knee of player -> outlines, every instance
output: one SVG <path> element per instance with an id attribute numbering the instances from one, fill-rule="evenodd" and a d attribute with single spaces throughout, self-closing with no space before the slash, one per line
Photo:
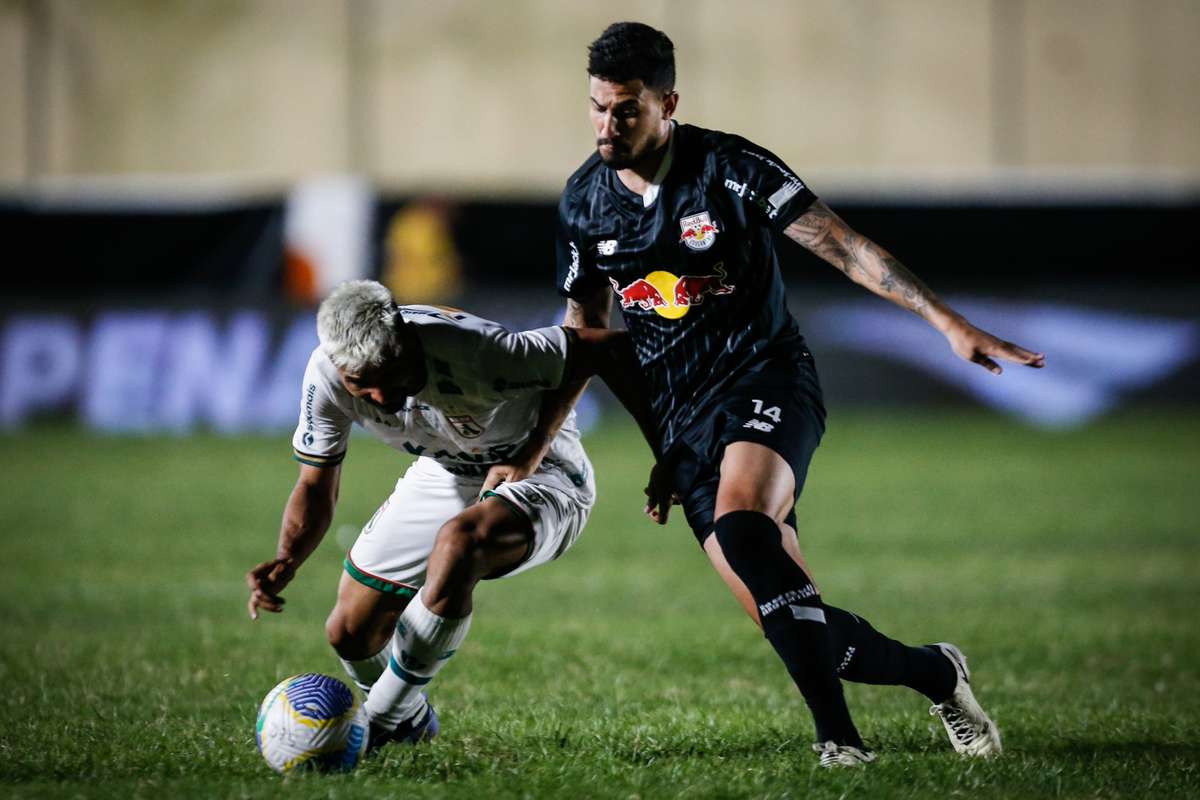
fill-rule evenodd
<path id="1" fill-rule="evenodd" d="M 770 502 L 761 488 L 753 485 L 736 485 L 722 488 L 717 503 L 721 516 L 737 512 L 758 512 L 769 516 L 777 510 L 770 507 Z"/>
<path id="2" fill-rule="evenodd" d="M 439 530 L 434 548 L 456 561 L 472 561 L 482 558 L 486 550 L 488 535 L 486 526 L 468 518 L 455 518 L 444 524 Z"/>
<path id="3" fill-rule="evenodd" d="M 363 631 L 359 630 L 354 626 L 340 613 L 335 609 L 326 620 L 325 627 L 327 641 L 340 656 L 347 658 L 358 657 L 358 651 L 362 649 Z"/>
<path id="4" fill-rule="evenodd" d="M 736 571 L 739 562 L 746 558 L 759 558 L 771 554 L 782 547 L 778 527 L 771 516 L 756 510 L 739 509 L 723 513 L 715 522 L 714 535 L 726 559 Z"/>

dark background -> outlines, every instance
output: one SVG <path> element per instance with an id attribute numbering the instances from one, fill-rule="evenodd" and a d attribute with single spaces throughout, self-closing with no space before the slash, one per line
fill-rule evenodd
<path id="1" fill-rule="evenodd" d="M 1085 297 L 1122 295 L 1135 307 L 1139 298 L 1126 293 L 1148 291 L 1160 303 L 1166 293 L 1184 302 L 1200 288 L 1196 268 L 1200 245 L 1200 199 L 1174 204 L 1126 202 L 1036 204 L 1031 202 L 928 204 L 830 203 L 847 222 L 888 249 L 939 292 L 974 290 L 998 294 L 1075 290 Z M 93 299 L 126 303 L 187 297 L 213 302 L 277 302 L 283 294 L 283 199 L 277 199 L 205 209 L 139 208 L 135 210 L 47 208 L 14 201 L 0 203 L 0 235 L 15 262 L 6 271 L 5 310 L 24 301 Z M 467 284 L 474 288 L 496 286 L 552 292 L 555 269 L 553 247 L 556 218 L 555 203 L 467 200 L 447 204 L 449 224 Z M 802 277 L 788 276 L 790 289 L 838 290 L 846 279 L 782 236 L 779 250 L 785 265 L 803 268 Z M 381 266 L 381 235 L 387 219 L 413 199 L 386 196 L 377 203 L 372 241 L 376 276 Z"/>

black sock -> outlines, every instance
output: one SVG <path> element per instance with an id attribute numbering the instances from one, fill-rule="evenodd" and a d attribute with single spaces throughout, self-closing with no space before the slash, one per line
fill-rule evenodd
<path id="1" fill-rule="evenodd" d="M 746 585 L 758 606 L 764 633 L 783 662 L 813 715 L 818 742 L 831 741 L 861 748 L 863 744 L 850 716 L 835 668 L 832 643 L 820 597 L 808 577 L 783 548 L 779 528 L 771 518 L 759 512 L 737 511 L 725 514 L 716 522 L 714 534 L 732 570 Z"/>
<path id="2" fill-rule="evenodd" d="M 926 695 L 933 703 L 940 703 L 951 696 L 957 681 L 957 671 L 951 662 L 933 646 L 912 647 L 891 639 L 874 629 L 868 621 L 850 612 L 826 604 L 825 612 L 837 665 L 837 674 L 844 680 L 869 684 L 906 686 Z"/>

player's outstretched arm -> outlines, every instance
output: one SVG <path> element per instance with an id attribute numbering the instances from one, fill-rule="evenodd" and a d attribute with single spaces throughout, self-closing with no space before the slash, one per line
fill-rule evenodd
<path id="1" fill-rule="evenodd" d="M 317 547 L 331 523 L 340 483 L 340 465 L 329 467 L 316 467 L 301 463 L 299 476 L 285 506 L 275 558 L 261 563 L 249 571 L 246 578 L 250 591 L 248 609 L 251 619 L 257 619 L 259 608 L 277 613 L 282 611 L 285 600 L 279 594 L 290 582 L 299 567 Z"/>
<path id="2" fill-rule="evenodd" d="M 822 201 L 818 200 L 783 231 L 787 236 L 840 270 L 852 280 L 884 298 L 921 316 L 944 335 L 957 355 L 982 366 L 996 375 L 1003 371 L 995 358 L 1040 369 L 1045 363 L 1045 356 L 998 338 L 974 326 L 944 303 L 915 275 L 886 250 L 851 228 Z"/>

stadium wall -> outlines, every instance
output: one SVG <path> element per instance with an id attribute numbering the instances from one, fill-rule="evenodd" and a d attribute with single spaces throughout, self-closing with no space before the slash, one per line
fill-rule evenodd
<path id="1" fill-rule="evenodd" d="M 1134 184 L 1195 180 L 1200 173 L 1200 48 L 1200 4 L 1186 0 L 831 0 L 728 2 L 721 0 L 618 0 L 598 6 L 525 0 L 502 3 L 275 0 L 200 2 L 30 0 L 0 4 L 0 180 L 16 186 L 121 174 L 159 181 L 206 175 L 225 175 L 250 188 L 280 188 L 313 173 L 354 172 L 397 191 L 541 195 L 553 192 L 590 149 L 584 70 L 586 44 L 611 20 L 634 17 L 664 28 L 677 42 L 682 120 L 741 133 L 775 150 L 817 188 L 828 193 L 856 185 L 966 186 L 977 191 L 1000 182 L 1036 182 L 1042 169 L 1111 175 Z"/>

